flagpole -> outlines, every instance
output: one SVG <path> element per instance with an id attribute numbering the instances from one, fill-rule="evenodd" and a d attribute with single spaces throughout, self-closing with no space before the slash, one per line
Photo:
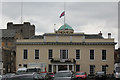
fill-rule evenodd
<path id="1" fill-rule="evenodd" d="M 65 29 L 65 14 L 66 16 L 65 11 L 65 0 L 64 1 L 64 31 Z"/>

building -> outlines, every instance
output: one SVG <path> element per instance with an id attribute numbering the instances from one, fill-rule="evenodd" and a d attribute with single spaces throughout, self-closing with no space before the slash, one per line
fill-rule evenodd
<path id="1" fill-rule="evenodd" d="M 92 34 L 78 33 L 74 33 L 74 31 L 72 27 L 67 24 L 64 24 L 66 25 L 62 25 L 55 33 L 46 33 L 40 36 L 34 36 L 30 39 L 25 39 L 17 40 L 16 47 L 16 69 L 20 68 L 21 67 L 31 67 L 31 65 L 36 65 L 42 68 L 40 69 L 44 69 L 43 68 L 41 65 L 44 64 L 45 67 L 44 67 L 48 72 L 57 72 L 61 70 L 84 71 L 88 73 L 88 74 L 92 74 L 98 71 L 104 71 L 108 74 L 112 74 L 113 73 L 114 63 L 114 55 L 115 43 L 113 38 L 111 38 L 111 33 L 108 33 L 108 38 L 105 38 L 103 37 L 101 32 L 97 34 Z"/>
<path id="2" fill-rule="evenodd" d="M 24 24 L 13 24 L 12 22 L 8 22 L 7 27 L 7 29 L 2 29 L 2 54 L 3 68 L 4 69 L 3 73 L 14 72 L 16 71 L 16 40 L 19 39 L 27 39 L 35 35 L 35 26 L 30 24 L 29 22 L 24 22 Z M 31 34 L 30 32 L 31 30 Z"/>
<path id="3" fill-rule="evenodd" d="M 1 33 L 0 38 L 0 75 L 3 74 L 3 67 L 2 54 L 2 30 L 0 30 L 0 35 Z"/>
<path id="4" fill-rule="evenodd" d="M 117 49 L 116 49 L 114 53 L 114 57 L 115 63 L 120 63 L 120 48 L 119 48 Z"/>

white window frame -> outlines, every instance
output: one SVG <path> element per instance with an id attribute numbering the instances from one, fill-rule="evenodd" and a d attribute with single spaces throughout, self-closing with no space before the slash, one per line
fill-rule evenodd
<path id="1" fill-rule="evenodd" d="M 34 58 L 35 60 L 39 60 L 40 58 L 40 50 L 39 49 L 35 49 L 34 52 Z M 35 57 L 35 50 L 39 50 L 39 59 L 35 59 L 36 55 Z"/>
<path id="2" fill-rule="evenodd" d="M 75 56 L 76 58 L 74 59 L 79 60 L 81 59 L 81 53 L 80 55 L 81 51 L 80 49 L 76 49 L 75 52 Z M 77 59 L 76 53 L 77 55 L 76 50 L 79 50 L 79 59 Z"/>
<path id="3" fill-rule="evenodd" d="M 90 49 L 89 52 L 89 57 L 90 61 L 94 61 L 95 59 L 95 50 L 94 49 Z M 94 50 L 94 59 L 90 59 L 90 50 Z"/>
<path id="4" fill-rule="evenodd" d="M 67 56 L 67 59 L 69 59 L 69 50 L 67 49 L 60 49 L 60 51 L 63 50 L 66 50 L 67 51 L 67 55 L 66 53 Z M 59 58 L 62 59 L 61 56 L 61 52 L 60 52 L 59 53 Z M 65 60 L 65 59 L 64 58 L 64 60 Z"/>

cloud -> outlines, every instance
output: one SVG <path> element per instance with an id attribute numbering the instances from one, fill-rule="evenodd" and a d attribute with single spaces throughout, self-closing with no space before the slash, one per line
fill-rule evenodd
<path id="1" fill-rule="evenodd" d="M 65 11 L 66 9 L 66 15 L 65 17 L 66 23 L 70 25 L 76 31 L 74 32 L 79 32 L 92 33 L 96 33 L 96 34 L 100 31 L 102 31 L 104 36 L 107 37 L 107 33 L 110 32 L 112 33 L 112 37 L 114 37 L 117 42 L 116 38 L 117 40 L 118 38 L 118 3 L 112 2 L 68 2 L 67 1 Z M 35 25 L 36 27 L 36 34 L 38 35 L 40 34 L 53 32 L 54 28 L 54 24 L 56 24 L 55 28 L 58 29 L 64 22 L 64 17 L 60 18 L 59 17 L 59 16 L 64 9 L 64 3 L 62 2 L 26 2 L 24 3 L 23 4 L 23 21 L 28 21 Z M 9 21 L 11 21 L 14 23 L 20 23 L 21 11 L 21 3 L 17 2 L 12 3 L 6 2 L 4 4 L 3 2 L 3 7 L 2 14 L 3 12 L 2 24 L 4 28 L 6 27 L 6 23 Z"/>

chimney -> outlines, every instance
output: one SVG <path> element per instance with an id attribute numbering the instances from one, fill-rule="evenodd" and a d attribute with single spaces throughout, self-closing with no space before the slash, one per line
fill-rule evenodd
<path id="1" fill-rule="evenodd" d="M 111 33 L 108 33 L 108 39 L 111 39 Z"/>
<path id="2" fill-rule="evenodd" d="M 102 35 L 101 30 L 99 34 L 101 37 Z"/>

